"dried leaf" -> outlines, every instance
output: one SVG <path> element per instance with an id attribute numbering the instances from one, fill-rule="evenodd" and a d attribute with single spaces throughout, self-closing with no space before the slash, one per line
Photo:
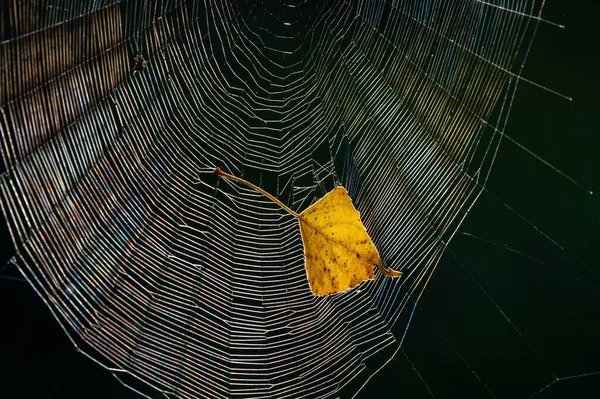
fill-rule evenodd
<path id="1" fill-rule="evenodd" d="M 299 219 L 306 260 L 306 269 L 310 287 L 313 293 L 319 296 L 342 292 L 354 287 L 366 280 L 374 279 L 373 264 L 382 264 L 378 252 L 361 221 L 359 212 L 355 209 L 347 192 L 343 187 L 339 186 L 334 189 L 299 215 Z"/>
<path id="2" fill-rule="evenodd" d="M 302 238 L 304 246 L 305 264 L 310 287 L 314 295 L 321 296 L 343 292 L 358 285 L 364 281 L 374 279 L 373 265 L 378 267 L 384 275 L 391 277 L 399 277 L 403 273 L 384 268 L 377 250 L 360 219 L 360 213 L 355 209 L 346 189 L 341 186 L 335 188 L 300 214 L 294 212 L 274 197 L 260 188 L 245 180 L 226 173 L 217 168 L 213 171 L 218 175 L 248 185 L 263 194 L 299 220 Z"/>

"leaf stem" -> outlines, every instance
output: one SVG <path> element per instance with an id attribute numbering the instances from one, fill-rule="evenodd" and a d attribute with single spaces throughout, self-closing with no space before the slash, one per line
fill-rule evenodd
<path id="1" fill-rule="evenodd" d="M 296 218 L 300 219 L 300 215 L 289 208 L 284 204 L 276 198 L 270 194 L 259 187 L 243 179 L 227 173 L 222 171 L 219 167 L 214 169 L 214 173 L 221 177 L 236 181 L 240 183 L 244 184 L 252 188 L 265 196 L 278 205 L 284 210 Z"/>

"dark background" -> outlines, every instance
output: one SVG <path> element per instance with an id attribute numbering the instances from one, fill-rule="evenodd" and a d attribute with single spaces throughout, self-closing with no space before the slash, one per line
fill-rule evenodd
<path id="1" fill-rule="evenodd" d="M 520 81 L 505 133 L 579 183 L 575 184 L 507 139 L 503 140 L 487 188 L 461 227 L 441 261 L 415 311 L 402 348 L 388 366 L 374 376 L 358 396 L 362 398 L 491 397 L 488 389 L 498 398 L 562 398 L 599 397 L 600 387 L 600 209 L 597 193 L 588 193 L 599 189 L 598 124 L 599 90 L 598 5 L 594 2 L 569 2 L 549 1 L 544 10 L 543 18 L 567 26 L 563 29 L 541 22 L 523 73 L 523 77 L 574 99 L 570 101 L 524 81 Z M 7 261 L 12 255 L 12 246 L 3 222 L 0 292 L 0 398 L 136 398 L 140 397 L 122 386 L 109 372 L 77 352 L 34 291 Z M 398 339 L 405 333 L 403 326 L 395 331 Z M 540 231 L 555 240 L 563 249 L 551 242 Z"/>

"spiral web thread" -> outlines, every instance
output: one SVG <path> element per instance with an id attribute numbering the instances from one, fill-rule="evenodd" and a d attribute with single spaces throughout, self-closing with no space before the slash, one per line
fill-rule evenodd
<path id="1" fill-rule="evenodd" d="M 531 39 L 531 16 L 539 12 L 539 4 L 526 1 L 504 2 L 501 7 L 476 1 L 371 1 L 225 2 L 107 2 L 88 8 L 49 1 L 33 10 L 15 6 L 6 19 L 12 22 L 1 45 L 4 80 L 2 88 L 2 155 L 6 168 L 1 181 L 2 207 L 18 252 L 12 259 L 58 319 L 76 346 L 144 394 L 172 397 L 323 397 L 352 395 L 397 351 L 412 309 L 447 244 L 483 187 L 501 137 L 495 131 L 505 122 L 516 79 L 515 69 Z M 319 299 L 309 292 L 297 222 L 260 194 L 209 174 L 215 165 L 260 185 L 299 212 L 340 183 L 347 188 L 387 266 L 405 271 L 401 279 L 378 278 L 344 294 Z"/>

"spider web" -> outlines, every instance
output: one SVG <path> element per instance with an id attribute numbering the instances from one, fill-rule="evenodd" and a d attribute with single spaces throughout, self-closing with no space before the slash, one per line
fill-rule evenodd
<path id="1" fill-rule="evenodd" d="M 413 317 L 429 313 L 419 300 L 442 256 L 449 256 L 501 319 L 496 327 L 515 339 L 507 347 L 523 346 L 522 367 L 542 371 L 519 392 L 535 395 L 561 380 L 597 374 L 597 361 L 576 372 L 560 372 L 502 303 L 467 266 L 459 246 L 448 254 L 447 247 L 454 234 L 530 258 L 504 242 L 480 237 L 461 225 L 482 193 L 495 197 L 486 187 L 520 82 L 533 83 L 520 75 L 539 24 L 554 25 L 542 18 L 543 2 L 523 1 L 505 2 L 373 1 L 193 2 L 109 2 L 87 6 L 47 2 L 36 11 L 8 6 L 1 65 L 10 76 L 2 87 L 2 154 L 6 169 L 1 182 L 2 206 L 16 250 L 12 261 L 50 309 L 78 350 L 110 370 L 123 384 L 149 397 L 353 397 L 386 363 L 404 361 L 428 395 L 440 396 L 423 358 L 404 349 Z M 378 278 L 344 294 L 318 298 L 309 291 L 297 222 L 260 194 L 212 176 L 215 165 L 260 185 L 300 212 L 338 184 L 346 186 L 386 266 L 404 271 L 402 279 Z M 483 394 L 494 397 L 511 394 L 461 347 L 461 337 L 433 326 Z M 521 218 L 557 247 L 562 246 L 535 224 Z M 549 88 L 534 83 L 530 86 L 548 95 Z M 499 199 L 509 214 L 519 214 Z"/>

